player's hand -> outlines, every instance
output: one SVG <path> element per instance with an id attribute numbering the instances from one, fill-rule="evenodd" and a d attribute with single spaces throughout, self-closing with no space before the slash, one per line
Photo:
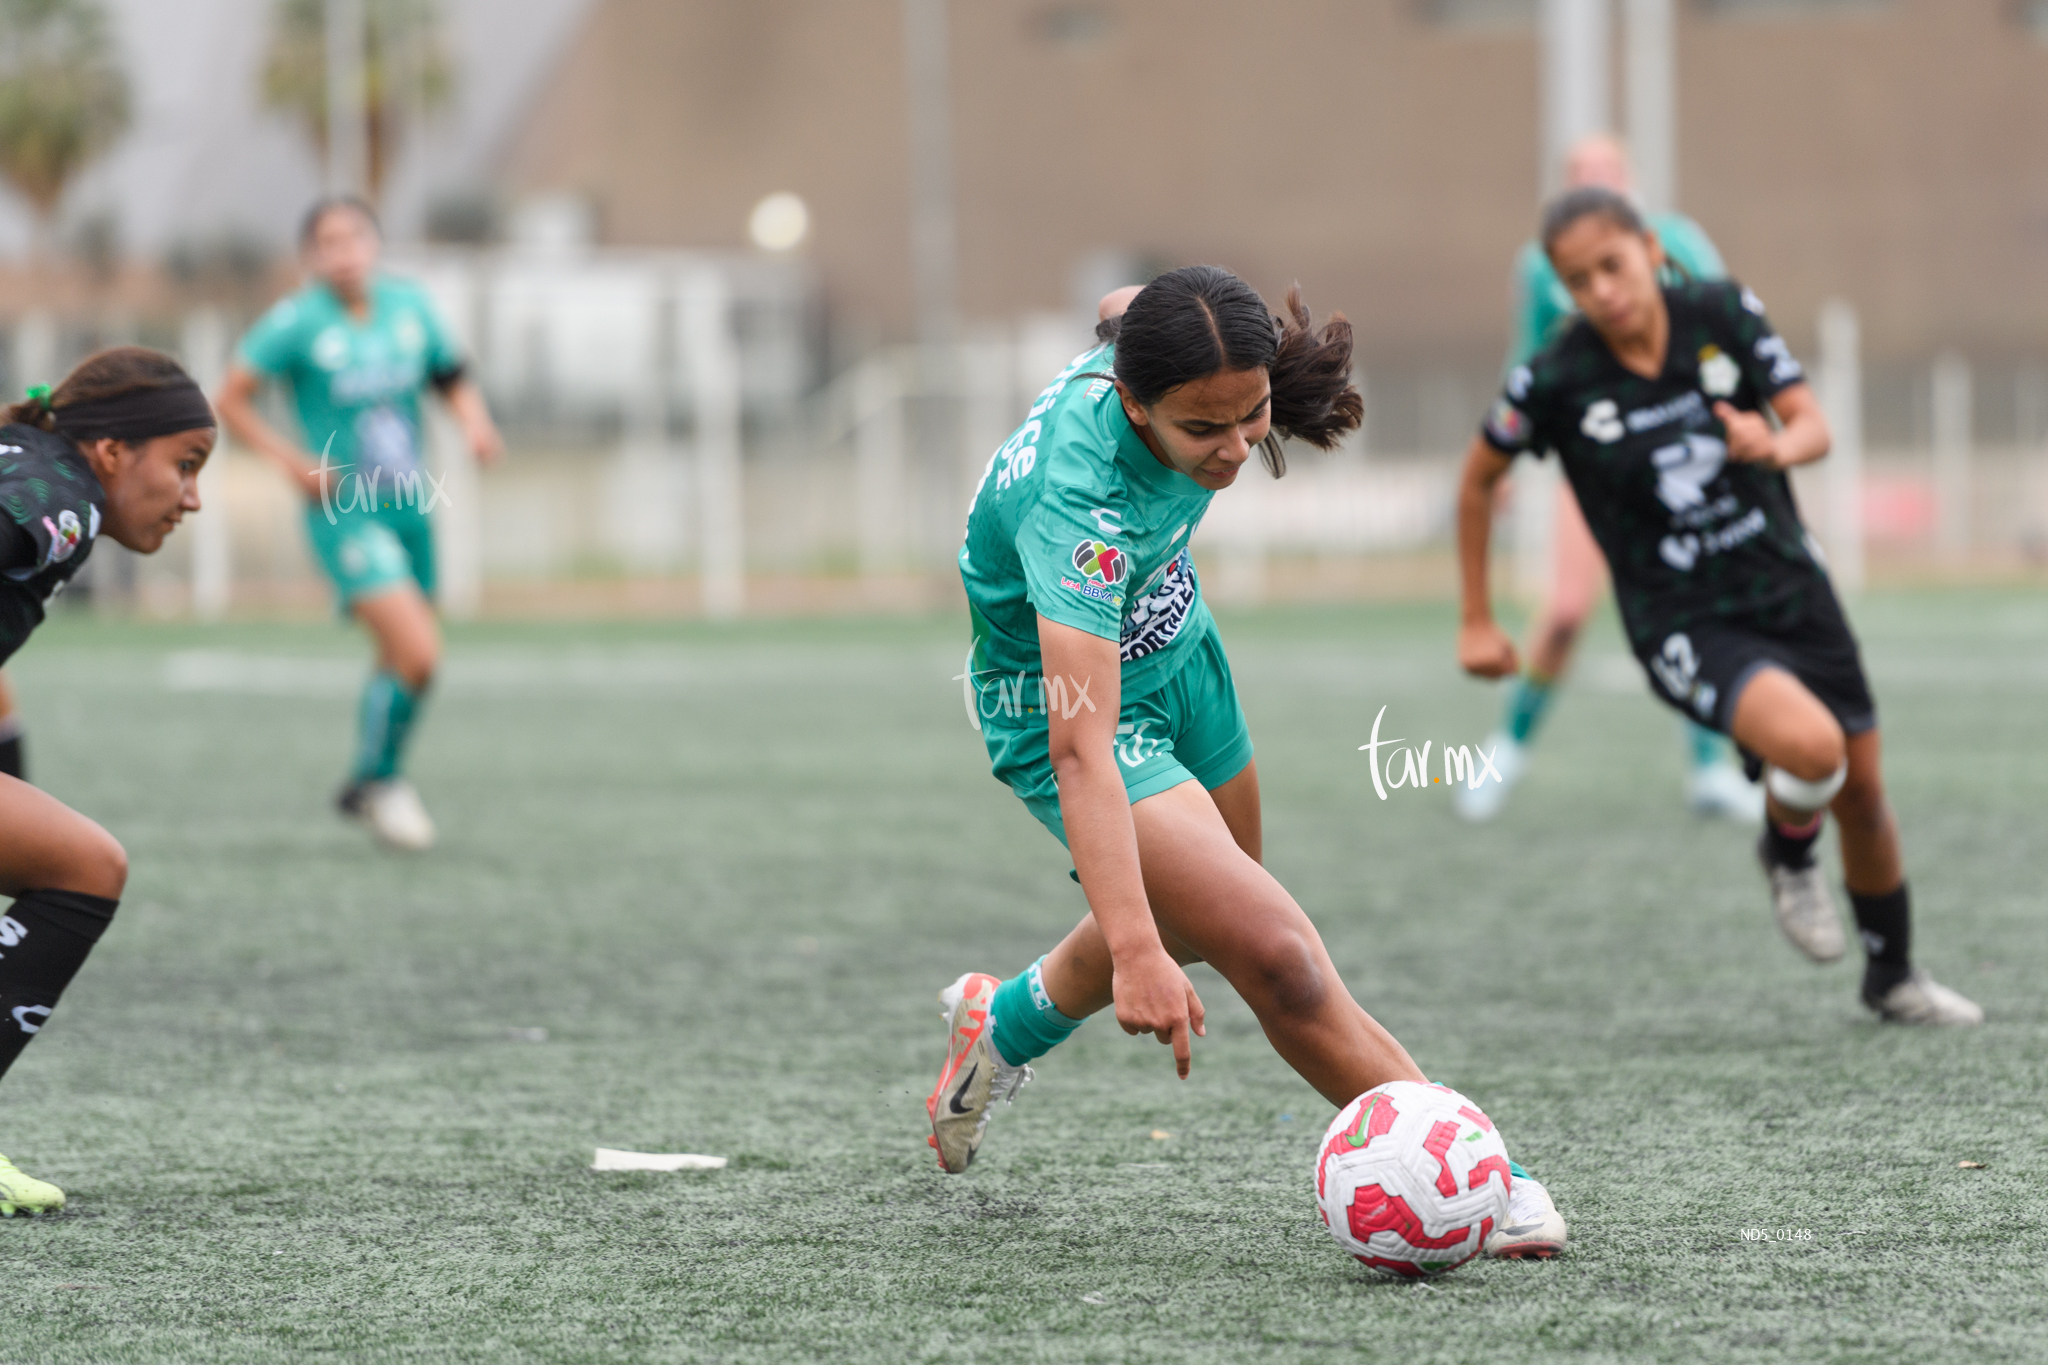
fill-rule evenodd
<path id="1" fill-rule="evenodd" d="M 1185 1080 L 1191 1068 L 1191 1035 L 1205 1034 L 1204 1009 L 1184 971 L 1162 947 L 1156 947 L 1134 960 L 1114 961 L 1112 986 L 1115 1013 L 1119 1024 L 1129 1035 L 1151 1034 L 1172 1048 L 1178 1075 Z"/>
<path id="2" fill-rule="evenodd" d="M 1468 673 L 1485 678 L 1507 677 L 1519 671 L 1519 660 L 1512 640 L 1496 621 L 1490 620 L 1462 624 L 1458 638 L 1458 653 L 1460 666 Z"/>
<path id="3" fill-rule="evenodd" d="M 465 433 L 471 454 L 480 465 L 488 466 L 494 463 L 503 455 L 504 447 L 502 436 L 493 423 L 483 423 L 474 426 Z"/>
<path id="4" fill-rule="evenodd" d="M 317 464 L 307 464 L 298 472 L 297 481 L 303 494 L 313 503 L 322 503 L 332 496 L 333 486 L 339 472 L 334 466 L 323 467 Z"/>
<path id="5" fill-rule="evenodd" d="M 1776 433 L 1761 414 L 1742 410 L 1724 401 L 1717 401 L 1712 410 L 1724 427 L 1729 458 L 1737 461 L 1763 464 L 1774 468 L 1781 467 Z"/>

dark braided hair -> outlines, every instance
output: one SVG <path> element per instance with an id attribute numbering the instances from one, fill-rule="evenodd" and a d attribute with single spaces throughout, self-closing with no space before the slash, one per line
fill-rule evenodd
<path id="1" fill-rule="evenodd" d="M 1166 272 L 1139 292 L 1122 315 L 1098 323 L 1097 338 L 1116 343 L 1114 375 L 1141 405 L 1150 407 L 1172 390 L 1224 370 L 1267 369 L 1271 388 L 1272 431 L 1261 445 L 1261 458 L 1276 479 L 1286 473 L 1280 434 L 1327 450 L 1363 420 L 1362 398 L 1350 381 L 1352 328 L 1340 312 L 1332 314 L 1318 332 L 1297 285 L 1288 290 L 1285 318 L 1273 317 L 1257 292 L 1230 271 L 1200 264 Z"/>

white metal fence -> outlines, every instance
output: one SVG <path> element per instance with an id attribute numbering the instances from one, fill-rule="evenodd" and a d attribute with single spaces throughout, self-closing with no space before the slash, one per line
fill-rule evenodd
<path id="1" fill-rule="evenodd" d="M 943 350 L 878 349 L 819 384 L 816 303 L 801 272 L 695 255 L 593 253 L 579 260 L 440 256 L 399 266 L 424 281 L 475 353 L 480 380 L 515 438 L 503 468 L 476 471 L 440 417 L 429 433 L 448 495 L 439 511 L 444 607 L 459 617 L 487 602 L 580 601 L 556 590 L 639 584 L 627 597 L 656 608 L 732 616 L 775 597 L 764 581 L 806 579 L 851 585 L 842 601 L 928 600 L 950 577 L 966 503 L 988 460 L 1048 377 L 1088 343 L 1087 327 L 1068 315 L 1032 316 Z M 1937 569 L 2048 560 L 2048 397 L 2031 400 L 2027 365 L 2006 364 L 1987 385 L 1960 355 L 1886 370 L 1876 392 L 1858 355 L 1855 313 L 1839 302 L 1822 313 L 1812 370 L 1837 434 L 1831 459 L 1794 477 L 1802 506 L 1845 586 L 1861 584 L 1867 559 L 1915 561 Z M 1333 454 L 1293 449 L 1284 481 L 1255 470 L 1215 503 L 1196 543 L 1217 597 L 1256 600 L 1275 587 L 1274 566 L 1448 549 L 1458 459 L 1491 382 L 1484 372 L 1390 368 L 1366 372 L 1367 428 Z M 203 478 L 207 510 L 147 564 L 106 547 L 90 585 L 111 605 L 206 618 L 323 601 L 302 544 L 296 495 L 248 454 L 227 448 Z M 1544 581 L 1555 469 L 1524 461 L 1502 531 L 1515 579 L 1532 591 Z M 203 308 L 181 318 L 171 342 L 208 383 L 223 367 L 236 322 Z M 53 374 L 67 331 L 45 316 L 14 324 L 9 371 Z M 1981 418 L 2001 393 L 2015 415 L 1987 441 Z M 1884 416 L 1884 442 L 1864 441 L 1871 412 Z"/>

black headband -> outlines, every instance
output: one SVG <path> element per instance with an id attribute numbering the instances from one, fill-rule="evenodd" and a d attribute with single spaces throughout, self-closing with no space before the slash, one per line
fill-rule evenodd
<path id="1" fill-rule="evenodd" d="M 188 377 L 163 387 L 136 389 L 108 398 L 71 403 L 52 409 L 57 430 L 77 442 L 107 438 L 135 443 L 173 433 L 216 426 L 216 419 L 201 388 Z"/>

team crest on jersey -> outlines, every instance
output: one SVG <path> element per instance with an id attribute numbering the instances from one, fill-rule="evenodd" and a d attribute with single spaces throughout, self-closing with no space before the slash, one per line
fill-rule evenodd
<path id="1" fill-rule="evenodd" d="M 1088 577 L 1112 586 L 1123 580 L 1128 574 L 1128 557 L 1122 550 L 1101 541 L 1083 540 L 1074 549 L 1072 561 L 1076 569 Z"/>
<path id="2" fill-rule="evenodd" d="M 1625 435 L 1625 427 L 1620 417 L 1617 403 L 1610 399 L 1600 399 L 1588 407 L 1582 420 L 1581 429 L 1588 436 L 1602 443 L 1612 443 Z"/>
<path id="3" fill-rule="evenodd" d="M 315 339 L 310 348 L 310 355 L 316 365 L 325 370 L 334 371 L 339 370 L 347 364 L 349 357 L 348 335 L 339 325 L 324 329 Z"/>
<path id="4" fill-rule="evenodd" d="M 45 566 L 68 560 L 78 547 L 84 536 L 84 529 L 76 512 L 64 508 L 54 521 L 46 515 L 43 520 L 49 543 L 44 560 Z"/>
<path id="5" fill-rule="evenodd" d="M 1710 344 L 1701 348 L 1698 354 L 1701 387 L 1710 396 L 1723 398 L 1733 395 L 1742 377 L 1737 363 L 1716 346 Z"/>

